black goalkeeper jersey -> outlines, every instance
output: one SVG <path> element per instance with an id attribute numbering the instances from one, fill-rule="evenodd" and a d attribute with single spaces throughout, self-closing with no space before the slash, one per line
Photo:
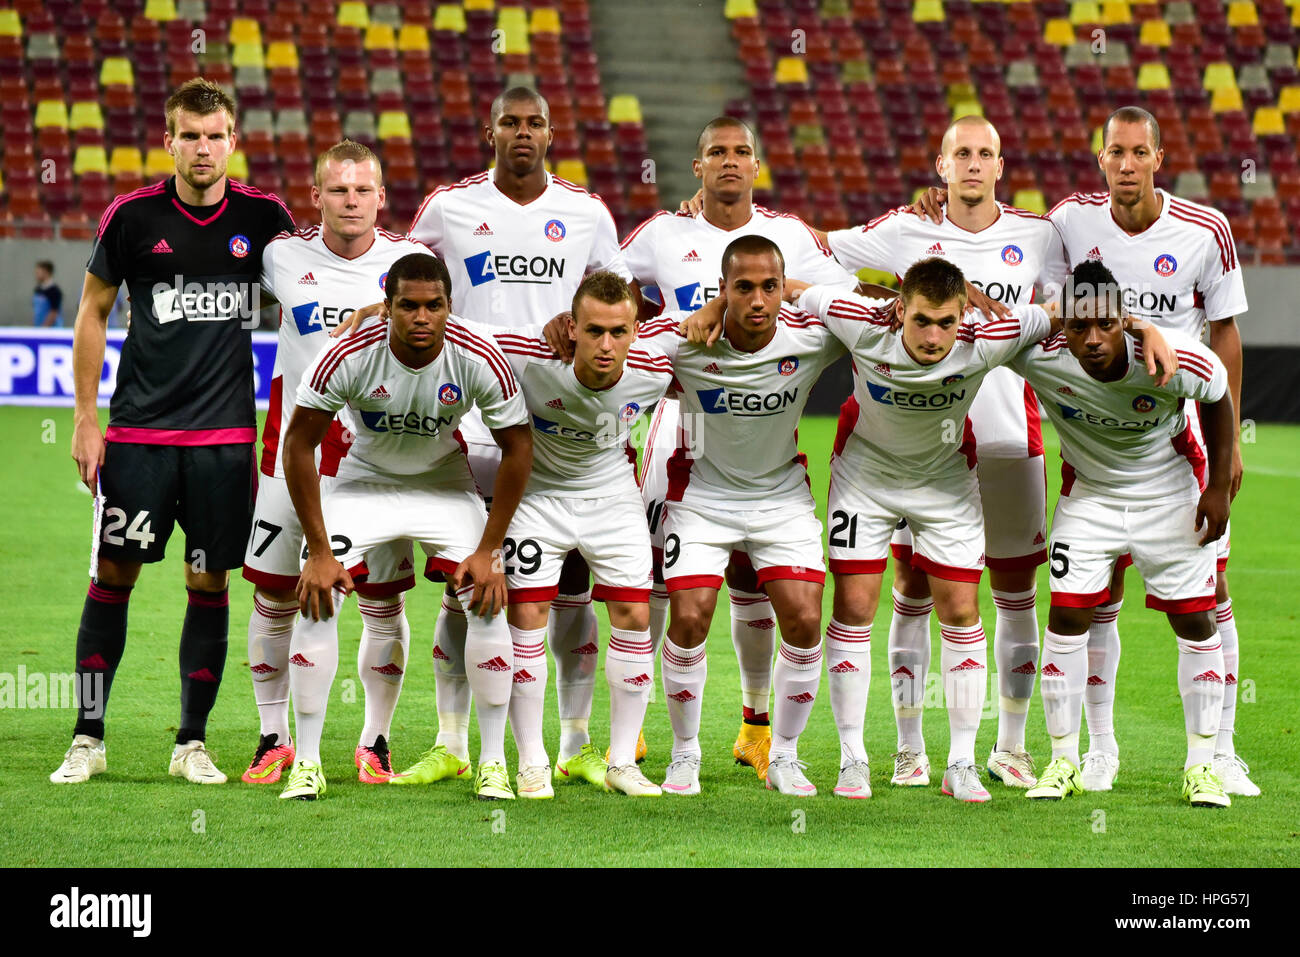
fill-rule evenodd
<path id="1" fill-rule="evenodd" d="M 275 234 L 295 228 L 287 207 L 276 197 L 229 180 L 224 198 L 210 207 L 191 207 L 179 201 L 173 178 L 116 198 L 102 215 L 87 271 L 113 285 L 126 281 L 131 302 L 130 327 L 123 346 L 111 405 L 107 440 L 153 444 L 207 445 L 256 440 L 251 329 L 257 324 L 262 250 Z"/>

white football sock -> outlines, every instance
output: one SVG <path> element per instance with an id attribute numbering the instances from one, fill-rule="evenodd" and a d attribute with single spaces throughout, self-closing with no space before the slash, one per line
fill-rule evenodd
<path id="1" fill-rule="evenodd" d="M 995 630 L 993 642 L 999 689 L 999 714 L 997 751 L 1024 751 L 1027 717 L 1038 667 L 1039 637 L 1036 609 L 1036 589 L 1032 588 L 1027 591 L 1013 592 L 992 591 L 996 612 Z"/>
<path id="2" fill-rule="evenodd" d="M 1113 714 L 1115 698 L 1115 684 L 1121 649 L 1117 619 L 1123 600 L 1097 607 L 1089 631 L 1088 653 L 1089 673 L 1084 700 L 1086 717 L 1089 733 L 1089 749 L 1119 755 L 1114 733 Z"/>
<path id="3" fill-rule="evenodd" d="M 820 644 L 810 648 L 801 648 L 793 646 L 782 640 L 773 673 L 775 697 L 772 715 L 772 739 L 769 756 L 784 755 L 796 759 L 798 739 L 805 729 L 819 689 L 821 676 L 822 650 Z"/>
<path id="4" fill-rule="evenodd" d="M 702 697 L 707 671 L 706 648 L 705 644 L 689 649 L 683 649 L 674 644 L 670 637 L 665 637 L 662 649 L 661 672 L 670 720 L 674 735 L 673 755 L 692 753 L 697 755 L 701 753 L 698 739 L 702 706 Z"/>
<path id="5" fill-rule="evenodd" d="M 512 687 L 513 653 L 510 632 L 503 612 L 488 620 L 472 613 L 466 615 L 467 632 L 464 662 L 468 682 L 476 699 L 475 707 L 480 733 L 480 762 L 505 762 L 505 730 Z M 472 596 L 473 586 L 468 586 L 456 594 L 462 605 L 466 605 Z"/>
<path id="6" fill-rule="evenodd" d="M 670 609 L 670 600 L 665 586 L 656 584 L 652 589 L 650 600 L 650 625 L 649 632 L 652 644 L 652 648 L 649 674 L 652 681 L 647 693 L 647 703 L 654 703 L 656 699 L 655 667 L 660 647 L 666 634 Z"/>
<path id="7" fill-rule="evenodd" d="M 1052 741 L 1052 758 L 1067 757 L 1076 767 L 1080 767 L 1079 740 L 1082 702 L 1088 674 L 1089 638 L 1087 633 L 1072 636 L 1060 635 L 1048 629 L 1044 637 L 1040 692 L 1043 703 L 1047 729 Z"/>
<path id="8" fill-rule="evenodd" d="M 290 740 L 289 717 L 289 670 L 290 644 L 299 607 L 297 601 L 277 602 L 254 592 L 254 609 L 250 617 L 248 635 L 248 657 L 256 704 L 258 709 L 261 735 L 276 734 L 278 744 L 288 744 Z"/>
<path id="9" fill-rule="evenodd" d="M 358 673 L 364 692 L 365 721 L 359 744 L 371 748 L 380 734 L 387 740 L 391 738 L 391 722 L 401 691 L 409 653 L 409 625 L 404 614 L 404 598 L 399 594 L 384 598 L 368 598 L 358 595 L 358 605 L 363 625 L 357 660 Z"/>
<path id="10" fill-rule="evenodd" d="M 1232 609 L 1232 602 L 1230 598 L 1216 606 L 1217 627 L 1222 643 L 1224 662 L 1224 697 L 1215 750 L 1231 757 L 1235 755 L 1234 738 L 1239 669 L 1239 648 L 1237 631 Z"/>
<path id="11" fill-rule="evenodd" d="M 444 593 L 435 627 L 433 652 L 438 730 L 435 744 L 444 746 L 457 757 L 468 759 L 470 755 L 468 736 L 472 695 L 465 668 L 466 618 L 465 612 L 449 584 Z"/>
<path id="12" fill-rule="evenodd" d="M 863 734 L 871 671 L 870 640 L 871 626 L 855 627 L 844 625 L 833 618 L 826 627 L 825 646 L 831 706 L 841 746 L 841 763 L 867 760 Z"/>
<path id="13" fill-rule="evenodd" d="M 523 630 L 509 625 L 514 657 L 513 685 L 509 702 L 509 719 L 517 747 L 520 767 L 549 765 L 543 738 L 544 708 L 548 670 L 545 641 L 545 628 Z"/>
<path id="14" fill-rule="evenodd" d="M 981 622 L 971 626 L 954 626 L 941 623 L 941 667 L 943 674 L 944 693 L 950 730 L 950 745 L 947 762 L 949 766 L 959 762 L 974 763 L 974 745 L 987 694 L 987 642 Z"/>
<path id="15" fill-rule="evenodd" d="M 610 766 L 621 766 L 635 763 L 636 742 L 644 719 L 648 694 L 653 681 L 653 658 L 650 632 L 611 628 L 611 636 L 605 658 L 605 674 L 610 696 Z"/>
<path id="16" fill-rule="evenodd" d="M 922 730 L 922 718 L 926 684 L 931 658 L 931 648 L 929 616 L 934 607 L 932 599 L 910 599 L 894 589 L 893 594 L 894 609 L 887 641 L 891 689 L 898 735 L 897 743 L 900 750 L 906 747 L 918 753 L 925 752 Z"/>
<path id="17" fill-rule="evenodd" d="M 558 757 L 564 761 L 578 753 L 582 746 L 590 742 L 588 727 L 594 693 L 595 675 L 599 651 L 597 639 L 597 622 L 589 591 L 578 595 L 559 595 L 552 602 L 548 627 L 548 640 L 555 662 L 561 734 Z"/>
<path id="18" fill-rule="evenodd" d="M 1185 769 L 1212 761 L 1224 696 L 1222 643 L 1218 633 L 1203 642 L 1193 642 L 1178 638 L 1178 686 L 1183 705 L 1188 746 L 1188 752 Z"/>
<path id="19" fill-rule="evenodd" d="M 731 636 L 739 665 L 743 708 L 749 709 L 755 718 L 765 721 L 769 711 L 772 683 L 773 656 L 776 648 L 776 620 L 773 606 L 765 594 L 730 590 Z"/>
<path id="20" fill-rule="evenodd" d="M 320 747 L 329 695 L 338 666 L 339 655 L 338 650 L 337 623 L 346 595 L 336 589 L 333 593 L 334 613 L 329 619 L 314 621 L 309 617 L 299 617 L 295 626 L 290 648 L 290 685 L 295 721 L 295 751 L 297 761 L 321 762 Z"/>

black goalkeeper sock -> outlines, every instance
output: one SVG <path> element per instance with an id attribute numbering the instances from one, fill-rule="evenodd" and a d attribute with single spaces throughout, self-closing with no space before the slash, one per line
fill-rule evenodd
<path id="1" fill-rule="evenodd" d="M 90 583 L 76 640 L 76 666 L 78 705 L 78 716 L 72 734 L 83 734 L 102 740 L 105 733 L 104 715 L 113 679 L 124 653 L 126 636 L 128 603 L 132 588 Z"/>
<path id="2" fill-rule="evenodd" d="M 227 654 L 229 617 L 228 590 L 205 592 L 187 588 L 189 599 L 181 636 L 179 654 L 181 681 L 181 720 L 175 743 L 183 744 L 191 740 L 204 740 L 208 716 L 216 700 Z"/>

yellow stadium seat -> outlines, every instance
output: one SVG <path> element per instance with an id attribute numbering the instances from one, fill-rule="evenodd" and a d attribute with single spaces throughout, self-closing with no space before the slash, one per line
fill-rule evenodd
<path id="1" fill-rule="evenodd" d="M 339 4 L 336 20 L 338 25 L 363 29 L 369 25 L 368 11 L 366 3 L 355 0 L 347 0 Z"/>
<path id="2" fill-rule="evenodd" d="M 132 66 L 129 60 L 121 57 L 109 57 L 104 59 L 100 75 L 100 86 L 119 85 L 134 86 Z"/>
<path id="3" fill-rule="evenodd" d="M 73 171 L 76 176 L 80 176 L 86 173 L 93 173 L 108 174 L 108 162 L 105 148 L 101 146 L 92 146 L 84 145 L 77 148 L 74 158 Z"/>
<path id="4" fill-rule="evenodd" d="M 1258 13 L 1254 4 L 1248 0 L 1235 0 L 1228 5 L 1227 18 L 1227 23 L 1230 27 L 1255 26 L 1259 24 Z"/>
<path id="5" fill-rule="evenodd" d="M 1144 91 L 1158 89 L 1171 89 L 1171 81 L 1167 66 L 1163 63 L 1157 62 L 1148 62 L 1141 65 L 1137 79 L 1137 89 Z"/>
<path id="6" fill-rule="evenodd" d="M 912 18 L 914 22 L 942 22 L 945 18 L 942 0 L 916 0 L 913 7 Z"/>
<path id="7" fill-rule="evenodd" d="M 1142 23 L 1139 38 L 1139 44 L 1160 47 L 1168 47 L 1172 42 L 1169 24 L 1162 19 L 1149 19 Z"/>
<path id="8" fill-rule="evenodd" d="M 558 11 L 550 7 L 539 7 L 533 9 L 530 16 L 529 29 L 530 34 L 544 33 L 557 35 L 561 33 L 561 23 Z"/>
<path id="9" fill-rule="evenodd" d="M 1281 91 L 1279 97 L 1278 108 L 1285 114 L 1300 112 L 1300 86 L 1285 86 Z"/>
<path id="10" fill-rule="evenodd" d="M 965 116 L 984 116 L 984 110 L 982 104 L 977 100 L 966 100 L 953 104 L 951 117 L 954 121 L 959 118 Z"/>
<path id="11" fill-rule="evenodd" d="M 229 43 L 233 45 L 248 43 L 261 43 L 262 38 L 258 21 L 248 18 L 234 18 L 231 23 L 229 35 Z"/>
<path id="12" fill-rule="evenodd" d="M 1047 207 L 1043 193 L 1035 188 L 1030 190 L 1017 190 L 1013 197 L 1012 205 L 1041 215 L 1046 215 Z"/>
<path id="13" fill-rule="evenodd" d="M 1103 128 L 1099 126 L 1093 130 L 1091 145 L 1092 152 L 1095 154 L 1100 152 L 1104 144 L 1103 133 Z"/>
<path id="14" fill-rule="evenodd" d="M 267 45 L 265 60 L 265 67 L 269 69 L 292 69 L 297 70 L 299 66 L 299 59 L 298 52 L 294 44 L 288 41 L 274 41 Z"/>
<path id="15" fill-rule="evenodd" d="M 161 22 L 165 22 L 177 19 L 177 12 L 174 0 L 147 0 L 143 14 L 145 18 Z"/>
<path id="16" fill-rule="evenodd" d="M 642 123 L 642 113 L 638 98 L 634 95 L 624 94 L 611 97 L 609 101 L 608 115 L 610 124 L 631 123 Z"/>
<path id="17" fill-rule="evenodd" d="M 227 168 L 227 175 L 234 179 L 245 181 L 249 178 L 249 168 L 246 155 L 241 151 L 237 150 L 229 157 Z"/>
<path id="18" fill-rule="evenodd" d="M 758 14 L 755 0 L 726 0 L 724 8 L 724 15 L 727 19 L 746 18 L 757 18 Z"/>
<path id="19" fill-rule="evenodd" d="M 530 51 L 527 28 L 527 13 L 522 7 L 505 7 L 498 12 L 497 26 L 502 38 L 500 52 L 505 55 L 526 54 Z"/>
<path id="20" fill-rule="evenodd" d="M 35 125 L 37 129 L 52 127 L 67 129 L 69 125 L 69 118 L 67 108 L 62 100 L 42 100 L 37 105 L 35 120 Z"/>
<path id="21" fill-rule="evenodd" d="M 409 118 L 405 112 L 395 111 L 387 111 L 380 114 L 377 126 L 377 136 L 379 140 L 398 139 L 412 139 L 412 133 Z"/>
<path id="22" fill-rule="evenodd" d="M 1075 0 L 1071 5 L 1069 19 L 1072 24 L 1093 24 L 1102 22 L 1102 15 L 1099 3 L 1088 0 Z"/>
<path id="23" fill-rule="evenodd" d="M 8 8 L 4 9 L 0 9 L 0 36 L 22 37 L 22 32 L 21 21 L 18 12 L 13 9 Z"/>
<path id="24" fill-rule="evenodd" d="M 1046 43 L 1062 47 L 1070 47 L 1075 41 L 1075 33 L 1073 25 L 1069 21 L 1062 19 L 1053 19 L 1048 21 L 1045 27 L 1043 38 Z"/>
<path id="25" fill-rule="evenodd" d="M 494 0 L 465 0 L 463 7 L 464 10 L 493 10 L 495 6 Z"/>
<path id="26" fill-rule="evenodd" d="M 1203 88 L 1212 91 L 1224 88 L 1230 88 L 1235 89 L 1237 85 L 1235 75 L 1231 64 L 1224 62 L 1214 62 L 1206 65 L 1203 77 Z"/>
<path id="27" fill-rule="evenodd" d="M 554 175 L 558 177 L 583 187 L 588 186 L 588 178 L 584 163 L 577 159 L 566 159 L 556 161 Z"/>
<path id="28" fill-rule="evenodd" d="M 856 82 L 873 83 L 873 75 L 867 62 L 863 60 L 849 60 L 842 65 L 841 80 L 844 84 Z"/>
<path id="29" fill-rule="evenodd" d="M 160 147 L 156 147 L 148 150 L 145 163 L 145 176 L 150 179 L 171 175 L 175 171 L 174 160 L 172 155 Z"/>
<path id="30" fill-rule="evenodd" d="M 427 30 L 423 26 L 408 23 L 403 24 L 398 35 L 398 49 L 403 52 L 412 51 L 428 51 L 430 47 Z"/>
<path id="31" fill-rule="evenodd" d="M 973 101 L 978 98 L 973 84 L 968 82 L 959 82 L 948 86 L 946 92 L 946 100 L 950 107 L 954 107 L 956 104 L 967 101 Z"/>
<path id="32" fill-rule="evenodd" d="M 241 43 L 233 46 L 231 53 L 230 64 L 235 67 L 263 67 L 265 63 L 263 49 L 260 43 Z"/>
<path id="33" fill-rule="evenodd" d="M 81 101 L 73 103 L 68 122 L 69 128 L 73 130 L 88 129 L 104 130 L 104 118 L 100 104 L 96 101 Z"/>
<path id="34" fill-rule="evenodd" d="M 396 46 L 396 35 L 392 25 L 381 23 L 370 24 L 366 30 L 364 40 L 364 49 L 369 50 L 394 50 Z"/>
<path id="35" fill-rule="evenodd" d="M 853 12 L 849 0 L 822 0 L 821 9 L 821 14 L 823 21 L 839 18 L 852 18 Z"/>
<path id="36" fill-rule="evenodd" d="M 1263 107 L 1256 110 L 1252 126 L 1254 134 L 1258 137 L 1272 135 L 1286 135 L 1286 128 L 1282 110 L 1275 107 Z"/>
<path id="37" fill-rule="evenodd" d="M 768 165 L 764 162 L 760 164 L 759 170 L 755 178 L 754 187 L 755 190 L 772 190 L 774 185 L 771 171 Z"/>
<path id="38" fill-rule="evenodd" d="M 467 26 L 464 8 L 458 5 L 443 4 L 438 6 L 435 12 L 433 27 L 435 31 L 448 31 L 462 33 L 466 32 Z"/>
<path id="39" fill-rule="evenodd" d="M 1211 97 L 1211 111 L 1216 113 L 1241 111 L 1244 107 L 1242 95 L 1237 87 L 1233 86 L 1214 90 Z"/>
<path id="40" fill-rule="evenodd" d="M 114 176 L 123 175 L 141 176 L 143 172 L 143 164 L 139 149 L 132 147 L 113 147 L 109 164 L 109 173 Z"/>
<path id="41" fill-rule="evenodd" d="M 1108 0 L 1101 5 L 1101 22 L 1104 25 L 1125 24 L 1133 22 L 1129 2 L 1112 2 Z"/>
<path id="42" fill-rule="evenodd" d="M 779 84 L 792 83 L 804 84 L 808 82 L 809 78 L 806 62 L 800 57 L 783 57 L 778 61 L 775 71 L 775 79 Z"/>

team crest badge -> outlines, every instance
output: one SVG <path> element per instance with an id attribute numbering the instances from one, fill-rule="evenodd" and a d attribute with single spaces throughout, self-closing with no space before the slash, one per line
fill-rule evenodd
<path id="1" fill-rule="evenodd" d="M 1023 260 L 1023 252 L 1019 247 L 1013 244 L 1009 244 L 1002 249 L 1001 256 L 1003 262 L 1011 266 L 1019 265 Z"/>
<path id="2" fill-rule="evenodd" d="M 1136 412 L 1143 413 L 1150 412 L 1155 408 L 1156 402 L 1154 398 L 1148 395 L 1140 395 L 1133 400 L 1132 406 Z"/>
<path id="3" fill-rule="evenodd" d="M 380 289 L 386 293 L 386 283 L 388 272 L 386 271 L 382 273 L 378 280 Z"/>
<path id="4" fill-rule="evenodd" d="M 778 361 L 778 372 L 783 376 L 788 376 L 794 373 L 798 367 L 798 361 L 797 357 L 791 356 L 787 356 Z"/>
<path id="5" fill-rule="evenodd" d="M 1176 272 L 1177 266 L 1177 261 L 1171 254 L 1161 254 L 1154 262 L 1154 269 L 1159 276 L 1167 278 L 1171 276 Z"/>
<path id="6" fill-rule="evenodd" d="M 228 247 L 231 254 L 237 258 L 244 258 L 250 253 L 251 245 L 247 237 L 241 234 L 235 234 L 229 241 Z"/>
<path id="7" fill-rule="evenodd" d="M 563 223 L 557 219 L 552 219 L 545 224 L 544 230 L 544 234 L 547 239 L 552 242 L 559 242 L 565 238 L 566 234 L 566 229 Z"/>
<path id="8" fill-rule="evenodd" d="M 445 405 L 449 406 L 457 404 L 461 398 L 461 390 L 457 385 L 450 383 L 445 383 L 439 389 L 438 393 L 440 402 Z"/>
<path id="9" fill-rule="evenodd" d="M 629 402 L 621 408 L 619 414 L 621 419 L 626 422 L 634 419 L 640 413 L 640 405 L 634 402 Z"/>
<path id="10" fill-rule="evenodd" d="M 965 377 L 961 374 L 953 374 L 943 378 L 941 385 L 948 386 L 960 381 Z"/>

